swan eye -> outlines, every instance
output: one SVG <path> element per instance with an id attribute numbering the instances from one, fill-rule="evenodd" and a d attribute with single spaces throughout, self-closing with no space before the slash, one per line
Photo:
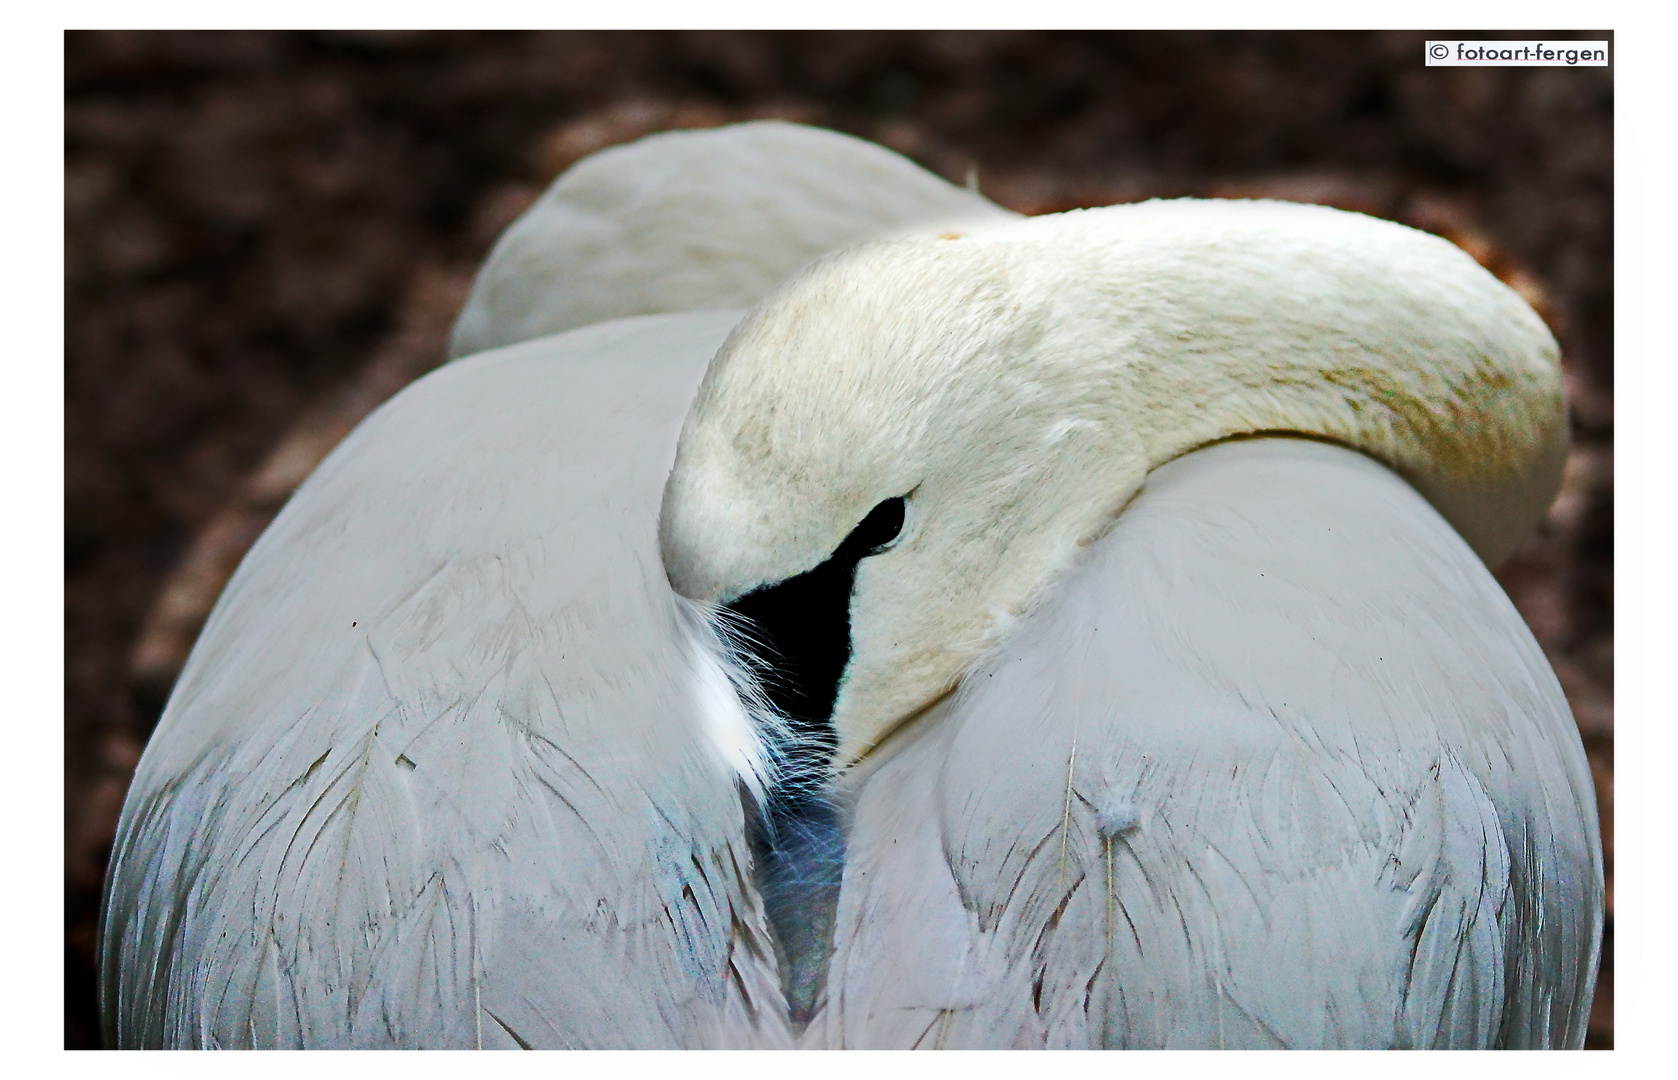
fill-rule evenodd
<path id="1" fill-rule="evenodd" d="M 840 552 L 858 559 L 879 553 L 900 539 L 906 517 L 906 506 L 904 497 L 895 497 L 883 501 L 871 510 L 840 546 Z"/>

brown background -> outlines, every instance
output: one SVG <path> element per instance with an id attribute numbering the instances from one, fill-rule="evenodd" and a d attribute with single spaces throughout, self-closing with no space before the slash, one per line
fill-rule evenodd
<path id="1" fill-rule="evenodd" d="M 1577 438 L 1562 492 L 1543 529 L 1500 575 L 1561 675 L 1585 739 L 1599 788 L 1610 873 L 1610 916 L 1590 1045 L 1612 1045 L 1612 73 L 1606 69 L 1423 68 L 1426 37 L 1612 38 L 1607 32 L 1442 33 L 329 33 L 74 33 L 66 35 L 66 1047 L 97 1046 L 93 953 L 100 882 L 126 783 L 198 624 L 241 552 L 320 454 L 376 402 L 441 359 L 442 342 L 473 268 L 495 235 L 560 170 L 584 153 L 655 130 L 774 115 L 833 127 L 885 143 L 959 183 L 975 168 L 983 191 L 1013 209 L 1040 212 L 1162 195 L 1273 195 L 1374 212 L 1452 237 L 1535 301 L 1563 343 Z"/>

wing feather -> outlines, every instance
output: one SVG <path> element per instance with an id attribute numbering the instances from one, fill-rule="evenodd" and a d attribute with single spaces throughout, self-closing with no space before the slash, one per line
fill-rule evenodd
<path id="1" fill-rule="evenodd" d="M 631 319 L 454 363 L 403 392 L 352 435 L 298 493 L 246 561 L 219 602 L 135 777 L 113 858 L 103 940 L 108 1036 L 118 1046 L 681 1046 L 786 1044 L 783 1012 L 760 905 L 739 869 L 749 858 L 734 768 L 750 748 L 719 746 L 702 687 L 719 677 L 677 608 L 656 553 L 656 507 L 681 420 L 707 360 L 736 318 L 733 314 Z"/>
<path id="2" fill-rule="evenodd" d="M 1112 528 L 943 704 L 889 742 L 849 781 L 855 804 L 829 1000 L 807 1039 L 819 1045 L 910 1046 L 936 1030 L 945 1045 L 1159 1047 L 1579 1046 L 1584 1038 L 1603 914 L 1600 845 L 1584 754 L 1561 690 L 1519 616 L 1475 556 L 1423 500 L 1387 470 L 1350 452 L 1294 439 L 1214 446 L 1157 471 Z"/>

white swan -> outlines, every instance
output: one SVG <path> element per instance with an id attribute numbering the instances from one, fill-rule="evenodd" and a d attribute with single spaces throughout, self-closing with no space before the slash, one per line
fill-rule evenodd
<path id="1" fill-rule="evenodd" d="M 1565 701 L 1536 644 L 1481 562 L 1506 555 L 1549 501 L 1566 443 L 1555 344 L 1526 305 L 1444 241 L 1356 215 L 1279 204 L 1155 203 L 1015 222 L 964 193 L 898 165 L 828 237 L 783 244 L 751 284 L 642 295 L 630 311 L 745 301 L 826 243 L 919 232 L 821 260 L 752 311 L 625 318 L 467 358 L 421 380 L 360 426 L 310 479 L 247 558 L 210 618 L 135 777 L 113 857 L 102 945 L 106 1037 L 121 1045 L 789 1046 L 1579 1046 L 1585 1032 L 1601 923 L 1601 860 L 1589 774 Z M 617 287 L 547 324 L 542 289 L 582 295 L 589 254 L 562 287 L 520 281 L 534 222 L 500 244 L 456 330 L 462 348 L 616 314 Z M 782 124 L 639 143 L 618 156 L 792 139 L 831 177 L 884 151 Z M 789 207 L 817 196 L 783 172 L 722 214 L 658 219 L 719 236 L 785 191 Z M 660 231 L 645 260 L 703 268 L 728 246 L 672 246 Z M 931 195 L 915 214 L 885 214 L 893 184 Z M 666 207 L 717 189 L 666 187 Z M 809 793 L 835 764 L 829 800 Z"/>

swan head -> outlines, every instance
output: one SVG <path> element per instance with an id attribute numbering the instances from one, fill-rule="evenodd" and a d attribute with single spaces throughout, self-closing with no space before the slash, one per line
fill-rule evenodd
<path id="1" fill-rule="evenodd" d="M 1543 322 L 1513 293 L 1448 242 L 1386 222 L 1318 207 L 1185 200 L 1081 211 L 944 237 L 879 241 L 825 258 L 787 281 L 749 313 L 714 357 L 683 427 L 659 518 L 662 555 L 672 587 L 684 597 L 772 623 L 768 654 L 784 653 L 791 679 L 819 687 L 792 710 L 831 724 L 836 763 L 846 766 L 942 695 L 1139 488 L 1149 469 L 1223 437 L 1254 432 L 1314 434 L 1369 452 L 1411 479 L 1490 563 L 1506 555 L 1549 505 L 1565 454 L 1566 430 L 1558 355 Z"/>
<path id="2" fill-rule="evenodd" d="M 796 592 L 786 616 L 831 624 L 820 647 L 840 657 L 830 705 L 838 762 L 851 763 L 895 727 L 946 691 L 1054 570 L 1135 488 L 1147 469 L 1141 447 L 1104 402 L 1052 291 L 1031 289 L 1032 267 L 1012 251 L 929 239 L 881 242 L 815 264 L 746 317 L 715 357 L 684 426 L 661 514 L 661 546 L 671 583 L 685 597 L 755 615 L 752 597 L 801 580 L 841 591 L 838 609 Z"/>

